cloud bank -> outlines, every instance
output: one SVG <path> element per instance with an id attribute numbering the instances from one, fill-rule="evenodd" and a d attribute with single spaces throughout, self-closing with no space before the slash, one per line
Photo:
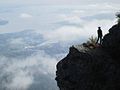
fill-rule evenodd
<path id="1" fill-rule="evenodd" d="M 5 90 L 3 89 L 12 90 L 30 90 L 29 87 L 33 88 L 34 87 L 30 87 L 35 83 L 38 83 L 39 84 L 39 88 L 37 85 L 37 90 L 46 90 L 45 88 L 50 88 L 47 90 L 52 90 L 55 89 L 55 85 L 51 85 L 56 83 L 54 81 L 54 77 L 55 77 L 53 73 L 55 70 L 55 66 L 54 66 L 57 62 L 55 58 L 53 58 L 48 55 L 43 52 L 45 51 L 40 51 L 36 53 L 35 53 L 31 56 L 25 59 L 21 59 L 9 58 L 2 56 L 0 56 L 1 58 L 0 67 L 1 69 L 0 74 L 1 72 L 0 79 L 1 79 L 0 86 L 0 90 Z M 38 80 L 39 81 L 34 80 L 36 79 L 36 75 Z M 49 80 L 52 82 L 47 82 Z M 46 82 L 47 83 L 48 85 L 46 86 Z M 51 86 L 52 87 L 49 87 L 47 86 Z M 51 78 L 48 78 L 49 77 Z"/>

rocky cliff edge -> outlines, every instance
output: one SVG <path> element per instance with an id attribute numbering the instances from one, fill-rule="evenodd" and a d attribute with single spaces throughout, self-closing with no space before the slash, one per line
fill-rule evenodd
<path id="1" fill-rule="evenodd" d="M 59 61 L 57 65 L 56 78 L 57 84 L 60 89 L 61 90 L 120 90 L 120 25 L 117 24 L 115 25 L 109 29 L 109 33 L 104 36 L 103 41 L 101 47 L 91 48 L 93 49 L 83 46 L 85 45 L 77 45 L 70 47 L 68 55 L 60 61 Z"/>

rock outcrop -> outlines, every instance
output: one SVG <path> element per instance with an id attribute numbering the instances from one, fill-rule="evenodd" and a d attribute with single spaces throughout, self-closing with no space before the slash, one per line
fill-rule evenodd
<path id="1" fill-rule="evenodd" d="M 120 25 L 118 24 L 115 25 L 111 28 L 109 29 L 109 33 L 104 36 L 103 40 L 103 44 L 102 45 L 104 49 L 106 49 L 107 52 L 110 53 L 110 54 L 113 58 L 115 60 L 119 62 L 120 62 L 120 52 L 119 54 L 120 50 Z"/>
<path id="2" fill-rule="evenodd" d="M 86 47 L 85 47 L 82 45 L 78 46 L 74 46 L 70 47 L 69 54 L 57 64 L 56 78 L 57 84 L 60 89 L 61 90 L 120 90 L 120 26 L 118 25 L 114 25 L 109 31 L 109 33 L 104 36 L 102 44 L 102 47 L 93 48 L 93 49 Z"/>

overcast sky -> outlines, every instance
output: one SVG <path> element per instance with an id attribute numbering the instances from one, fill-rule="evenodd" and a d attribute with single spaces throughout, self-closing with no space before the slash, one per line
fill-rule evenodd
<path id="1" fill-rule="evenodd" d="M 80 4 L 90 4 L 103 3 L 110 3 L 108 4 L 112 3 L 113 4 L 114 3 L 119 4 L 120 2 L 120 0 L 1 0 L 0 3 L 1 4 L 35 4 L 48 5 L 64 5 L 68 4 L 66 5 Z"/>
<path id="2" fill-rule="evenodd" d="M 104 20 L 112 20 L 109 22 L 112 22 L 115 17 L 115 13 L 119 11 L 120 5 L 119 6 L 120 0 L 0 0 L 0 33 L 8 32 L 23 31 L 21 30 L 32 29 L 41 31 L 46 30 L 55 30 L 59 28 L 61 25 L 61 27 L 66 25 L 67 26 L 73 26 L 75 27 L 81 25 L 85 25 L 85 21 L 87 23 L 96 22 L 97 25 L 96 19 L 97 20 L 99 21 Z M 70 21 L 68 24 L 67 20 Z M 103 25 L 106 26 L 108 25 Z M 72 21 L 72 25 L 71 23 Z M 52 6 L 54 7 L 51 7 Z M 58 7 L 59 6 L 61 7 Z"/>

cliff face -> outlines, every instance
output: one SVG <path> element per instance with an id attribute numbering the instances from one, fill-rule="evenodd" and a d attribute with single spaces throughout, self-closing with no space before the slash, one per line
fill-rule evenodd
<path id="1" fill-rule="evenodd" d="M 110 53 L 110 54 L 114 60 L 118 60 L 116 61 L 120 62 L 120 52 L 119 54 L 120 50 L 120 25 L 114 25 L 113 27 L 109 29 L 109 33 L 104 36 L 103 41 L 103 45 L 102 45 L 104 49 L 106 49 L 107 52 Z"/>
<path id="2" fill-rule="evenodd" d="M 57 66 L 56 77 L 57 84 L 60 89 L 61 90 L 120 90 L 120 52 L 120 28 L 118 25 L 114 25 L 109 31 L 109 33 L 104 36 L 103 40 L 102 47 L 91 49 L 82 45 L 78 46 L 74 46 L 70 48 L 69 53 L 66 57 L 59 62 L 58 62 Z"/>

